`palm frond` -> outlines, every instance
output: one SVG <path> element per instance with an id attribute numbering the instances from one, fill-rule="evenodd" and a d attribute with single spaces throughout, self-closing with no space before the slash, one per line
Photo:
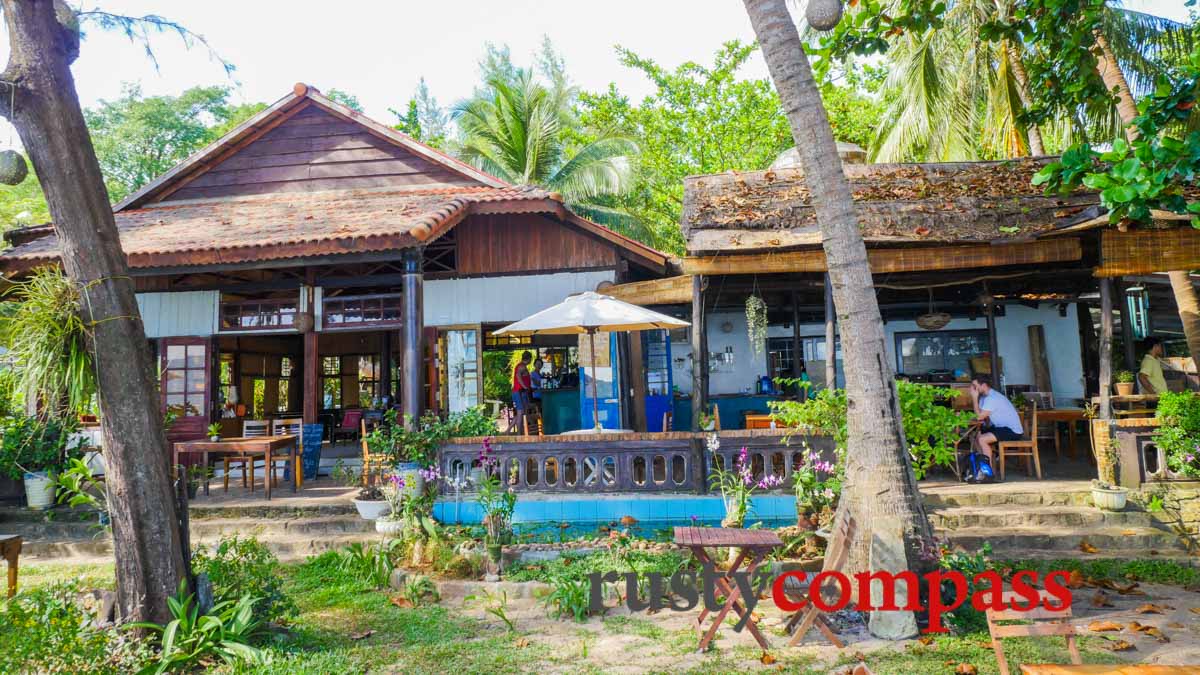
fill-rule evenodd
<path id="1" fill-rule="evenodd" d="M 1191 53 L 1196 43 L 1193 27 L 1165 18 L 1112 5 L 1107 5 L 1100 28 L 1108 42 L 1135 96 L 1139 96 L 1149 91 L 1153 86 L 1156 75 L 1162 72 L 1167 63 L 1181 60 Z"/>

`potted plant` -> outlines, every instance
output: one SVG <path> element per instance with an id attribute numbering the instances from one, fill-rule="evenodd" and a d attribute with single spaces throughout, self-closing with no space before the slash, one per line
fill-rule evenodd
<path id="1" fill-rule="evenodd" d="M 386 479 L 380 489 L 388 510 L 375 520 L 376 531 L 382 534 L 393 536 L 399 535 L 403 531 L 405 523 L 404 503 L 406 499 L 405 478 L 397 474 L 391 474 Z"/>
<path id="2" fill-rule="evenodd" d="M 512 530 L 511 525 L 517 499 L 516 492 L 510 487 L 506 487 L 498 474 L 499 461 L 495 456 L 489 439 L 485 438 L 479 458 L 484 475 L 478 486 L 477 500 L 484 515 L 483 520 L 486 533 L 485 544 L 493 571 L 490 576 L 498 577 L 504 544 L 512 543 Z"/>
<path id="3" fill-rule="evenodd" d="M 828 521 L 835 509 L 841 490 L 841 480 L 833 463 L 821 460 L 820 456 L 810 451 L 805 462 L 792 473 L 793 487 L 796 500 L 797 526 L 806 530 L 814 531 L 828 525 Z"/>
<path id="4" fill-rule="evenodd" d="M 710 481 L 712 489 L 720 491 L 725 507 L 725 517 L 722 521 L 722 527 L 741 528 L 750 509 L 750 499 L 754 491 L 774 488 L 782 484 L 783 479 L 777 476 L 765 476 L 758 481 L 754 480 L 748 457 L 748 450 L 744 446 L 736 457 L 733 467 L 722 469 L 715 460 L 710 463 L 711 476 Z M 719 448 L 719 437 L 713 433 L 707 442 L 707 446 L 714 459 Z"/>
<path id="5" fill-rule="evenodd" d="M 1117 467 L 1119 443 L 1115 437 L 1102 446 L 1098 459 L 1099 480 L 1092 480 L 1091 491 L 1093 503 L 1098 509 L 1109 511 L 1122 511 L 1127 504 L 1128 490 L 1117 485 Z"/>
<path id="6" fill-rule="evenodd" d="M 1134 387 L 1135 375 L 1131 371 L 1125 370 L 1121 370 L 1116 373 L 1114 387 L 1117 395 L 1122 396 L 1128 396 L 1134 394 Z"/>
<path id="7" fill-rule="evenodd" d="M 211 467 L 195 464 L 187 467 L 186 472 L 187 480 L 186 489 L 189 500 L 194 500 L 197 496 L 200 485 L 211 477 Z"/>
<path id="8" fill-rule="evenodd" d="M 433 464 L 438 449 L 447 436 L 445 426 L 435 414 L 429 412 L 414 424 L 410 418 L 406 418 L 407 424 L 401 423 L 393 409 L 384 414 L 383 422 L 367 435 L 366 439 L 370 453 L 388 455 L 394 463 L 394 471 L 404 479 L 404 489 L 412 496 L 418 496 L 424 493 L 424 479 L 420 472 Z"/>
<path id="9" fill-rule="evenodd" d="M 221 431 L 222 429 L 220 423 L 214 423 L 207 426 L 207 433 L 210 441 L 215 442 L 219 441 L 221 437 Z"/>
<path id="10" fill-rule="evenodd" d="M 78 438 L 72 441 L 70 423 L 51 419 L 40 419 L 36 417 L 15 417 L 4 421 L 3 438 L 0 444 L 0 472 L 15 480 L 24 480 L 28 507 L 37 510 L 47 509 L 53 505 L 55 500 L 56 476 L 67 464 L 71 458 L 79 458 L 82 454 L 82 441 Z"/>

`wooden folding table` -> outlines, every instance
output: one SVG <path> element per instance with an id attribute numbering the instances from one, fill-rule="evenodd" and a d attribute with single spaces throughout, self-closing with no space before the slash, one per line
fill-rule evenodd
<path id="1" fill-rule="evenodd" d="M 271 500 L 270 461 L 277 451 L 285 448 L 289 448 L 289 460 L 293 473 L 292 489 L 294 493 L 302 484 L 302 455 L 297 450 L 298 435 L 279 435 L 274 436 L 225 438 L 218 441 L 201 440 L 175 443 L 173 467 L 178 467 L 181 455 L 191 453 L 201 453 L 204 466 L 208 468 L 210 455 L 227 455 L 231 454 L 252 456 L 262 455 L 264 459 L 266 499 Z M 209 495 L 209 481 L 207 476 L 204 483 L 204 493 Z"/>
<path id="2" fill-rule="evenodd" d="M 7 598 L 15 595 L 17 589 L 19 557 L 22 549 L 22 537 L 17 535 L 0 535 L 0 554 L 7 562 Z"/>
<path id="3" fill-rule="evenodd" d="M 748 610 L 739 600 L 741 592 L 733 577 L 745 563 L 745 572 L 752 581 L 757 568 L 771 551 L 784 543 L 775 532 L 767 530 L 749 530 L 733 528 L 674 527 L 674 544 L 691 549 L 694 557 L 704 565 L 716 566 L 704 548 L 741 548 L 740 552 L 728 570 L 716 576 L 716 590 L 725 595 L 726 603 L 716 614 L 711 626 L 706 631 L 704 623 L 710 611 L 706 606 L 694 624 L 700 637 L 699 651 L 703 652 L 711 642 L 731 608 L 739 619 L 746 616 Z M 757 621 L 751 616 L 746 619 L 746 627 L 765 651 L 771 646 L 757 626 Z"/>

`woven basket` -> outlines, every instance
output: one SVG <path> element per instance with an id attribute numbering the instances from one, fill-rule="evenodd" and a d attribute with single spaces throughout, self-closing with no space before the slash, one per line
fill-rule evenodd
<path id="1" fill-rule="evenodd" d="M 920 315 L 916 318 L 916 322 L 919 327 L 925 330 L 938 330 L 946 326 L 951 320 L 951 314 L 940 312 L 938 313 L 929 313 Z"/>
<path id="2" fill-rule="evenodd" d="M 28 167 L 25 158 L 19 153 L 13 150 L 0 151 L 0 183 L 7 185 L 18 185 L 28 176 Z"/>

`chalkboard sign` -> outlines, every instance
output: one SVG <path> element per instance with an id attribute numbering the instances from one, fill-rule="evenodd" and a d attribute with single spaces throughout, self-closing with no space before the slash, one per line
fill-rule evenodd
<path id="1" fill-rule="evenodd" d="M 323 424 L 305 424 L 302 428 L 300 442 L 302 454 L 302 466 L 304 481 L 316 480 L 320 464 L 324 428 Z M 285 480 L 291 480 L 291 467 L 290 462 L 285 472 Z"/>

